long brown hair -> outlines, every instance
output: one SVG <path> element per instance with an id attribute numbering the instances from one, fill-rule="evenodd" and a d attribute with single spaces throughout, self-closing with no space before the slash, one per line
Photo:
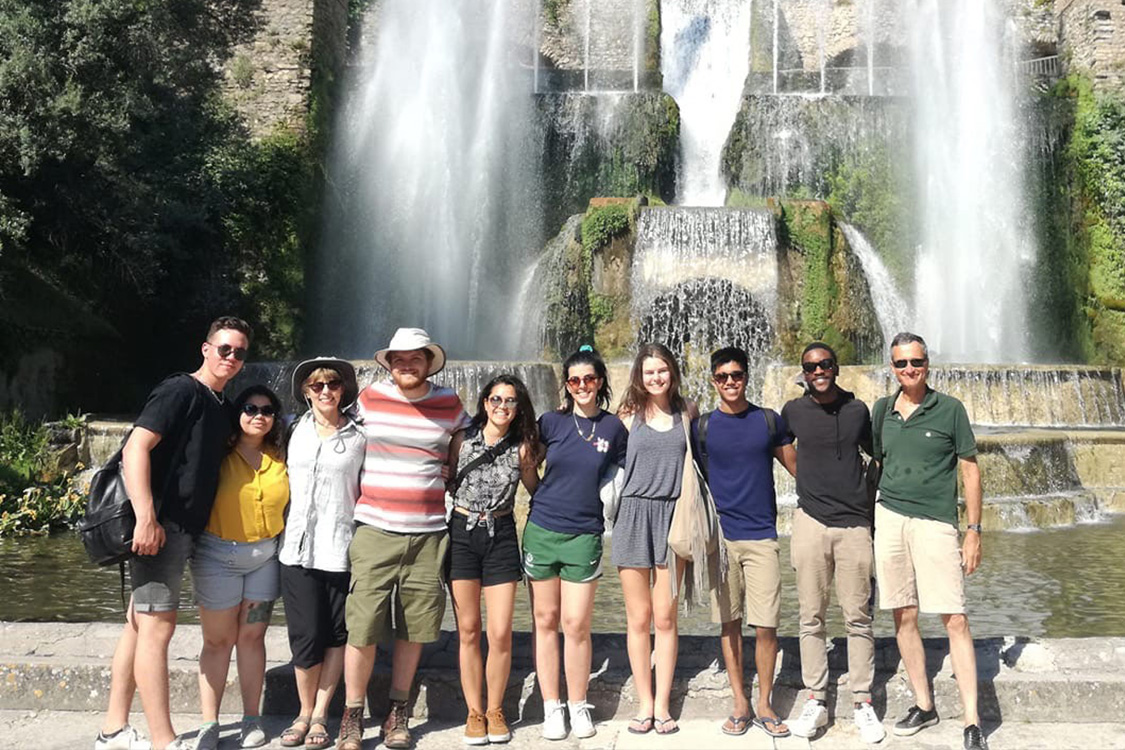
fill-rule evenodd
<path id="1" fill-rule="evenodd" d="M 621 415 L 640 413 L 643 417 L 652 398 L 643 385 L 643 363 L 646 358 L 658 358 L 668 365 L 671 378 L 668 391 L 670 408 L 674 412 L 685 411 L 686 403 L 680 392 L 682 378 L 676 358 L 668 348 L 659 343 L 647 343 L 640 348 L 631 368 L 629 386 L 618 410 Z"/>
<path id="2" fill-rule="evenodd" d="M 539 464 L 539 435 L 535 412 L 529 392 L 522 380 L 513 375 L 502 373 L 491 379 L 483 388 L 478 399 L 476 413 L 472 420 L 472 425 L 482 429 L 488 420 L 485 404 L 495 387 L 499 385 L 508 385 L 514 389 L 517 401 L 516 417 L 509 426 L 509 432 L 519 443 L 522 449 L 521 468 L 533 468 Z"/>

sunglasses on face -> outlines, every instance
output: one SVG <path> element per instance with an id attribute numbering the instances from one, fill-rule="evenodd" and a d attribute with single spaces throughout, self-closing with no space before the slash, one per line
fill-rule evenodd
<path id="1" fill-rule="evenodd" d="M 338 380 L 333 380 L 329 381 L 320 381 L 311 383 L 307 386 L 314 394 L 320 394 L 326 386 L 329 391 L 335 392 L 342 388 L 342 381 Z"/>
<path id="2" fill-rule="evenodd" d="M 599 381 L 599 377 L 595 375 L 585 375 L 581 377 L 573 376 L 566 379 L 566 384 L 572 388 L 576 388 L 583 384 L 589 386 Z"/>
<path id="3" fill-rule="evenodd" d="M 904 369 L 908 363 L 915 368 L 921 368 L 927 364 L 927 358 L 912 358 L 910 359 L 901 359 L 892 361 L 892 364 L 895 369 Z"/>
<path id="4" fill-rule="evenodd" d="M 228 344 L 216 345 L 212 344 L 221 359 L 225 359 L 232 356 L 238 361 L 245 361 L 247 354 L 247 349 L 239 347 L 234 347 Z"/>
<path id="5" fill-rule="evenodd" d="M 733 372 L 723 373 L 714 373 L 713 378 L 714 382 L 721 384 L 730 380 L 738 384 L 746 379 L 746 371 L 733 371 Z"/>
<path id="6" fill-rule="evenodd" d="M 818 368 L 826 372 L 834 369 L 836 364 L 834 359 L 830 358 L 827 358 L 817 362 L 802 362 L 802 368 L 805 373 L 812 373 L 816 372 Z"/>
<path id="7" fill-rule="evenodd" d="M 487 402 L 494 407 L 498 407 L 502 405 L 509 408 L 514 408 L 517 404 L 517 399 L 513 397 L 506 398 L 498 396 L 492 396 L 487 399 Z"/>
<path id="8" fill-rule="evenodd" d="M 276 412 L 275 408 L 271 405 L 265 405 L 261 406 L 251 403 L 247 403 L 242 406 L 242 413 L 250 417 L 254 417 L 260 414 L 264 417 L 271 418 L 275 416 Z"/>

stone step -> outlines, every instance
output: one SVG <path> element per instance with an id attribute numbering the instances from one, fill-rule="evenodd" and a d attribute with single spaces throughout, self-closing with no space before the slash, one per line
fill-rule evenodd
<path id="1" fill-rule="evenodd" d="M 989 638 L 976 641 L 981 713 L 986 720 L 1041 722 L 1113 722 L 1125 715 L 1125 638 L 1055 639 Z M 3 623 L 0 634 L 0 709 L 59 710 L 103 710 L 109 684 L 109 664 L 119 627 L 111 624 Z M 731 694 L 715 637 L 682 636 L 672 701 L 684 717 L 721 717 L 729 711 Z M 414 698 L 415 716 L 461 721 L 465 712 L 459 681 L 456 634 L 444 632 L 440 641 L 425 648 Z M 623 634 L 594 634 L 590 697 L 599 718 L 628 717 L 637 709 Z M 197 657 L 201 636 L 198 626 L 180 625 L 171 649 L 171 710 L 191 713 L 198 708 Z M 913 702 L 893 638 L 876 639 L 876 672 L 872 695 L 880 715 L 898 716 Z M 284 628 L 272 628 L 267 635 L 268 669 L 264 705 L 266 714 L 294 715 L 298 707 Z M 536 720 L 543 714 L 534 676 L 530 633 L 514 634 L 513 666 L 505 701 L 508 716 Z M 926 662 L 942 717 L 957 717 L 961 709 L 945 640 L 926 639 Z M 804 699 L 796 638 L 782 638 L 773 705 L 784 715 L 797 710 Z M 851 695 L 847 687 L 845 646 L 842 639 L 834 639 L 829 654 L 831 690 L 835 692 L 835 715 L 850 716 Z M 372 711 L 379 716 L 385 711 L 390 668 L 382 652 L 368 693 Z M 238 710 L 235 670 L 232 666 L 224 707 L 232 713 Z M 744 644 L 747 676 L 753 674 L 753 641 L 748 637 Z"/>

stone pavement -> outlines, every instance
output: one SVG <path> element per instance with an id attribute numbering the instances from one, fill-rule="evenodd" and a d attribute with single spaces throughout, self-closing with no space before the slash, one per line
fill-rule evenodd
<path id="1" fill-rule="evenodd" d="M 877 745 L 863 745 L 850 722 L 838 722 L 812 742 L 794 737 L 773 740 L 755 728 L 739 738 L 722 735 L 715 720 L 694 719 L 682 722 L 679 734 L 663 737 L 652 734 L 637 737 L 626 732 L 627 721 L 619 720 L 598 723 L 598 734 L 591 739 L 548 742 L 540 738 L 538 722 L 514 727 L 513 741 L 504 747 L 519 750 L 541 749 L 576 750 L 841 750 L 849 748 L 893 748 L 897 750 L 933 750 L 961 747 L 961 725 L 955 720 L 945 721 L 910 738 L 889 737 Z M 4 710 L 0 712 L 0 733 L 4 747 L 44 750 L 89 750 L 98 730 L 102 714 L 93 712 L 35 711 Z M 1041 750 L 1125 748 L 1125 723 L 1068 724 L 1007 722 L 999 726 L 987 726 L 992 750 Z M 413 721 L 417 750 L 452 750 L 465 747 L 461 741 L 462 727 L 445 722 Z M 224 716 L 222 750 L 237 749 L 238 716 Z M 266 717 L 266 729 L 272 740 L 270 748 L 281 747 L 277 740 L 289 717 Z M 191 733 L 199 719 L 196 715 L 177 714 L 173 724 L 182 732 Z M 367 730 L 364 750 L 380 747 L 377 727 Z M 133 722 L 144 731 L 143 715 L 136 715 Z M 333 719 L 329 729 L 334 733 L 338 725 Z"/>

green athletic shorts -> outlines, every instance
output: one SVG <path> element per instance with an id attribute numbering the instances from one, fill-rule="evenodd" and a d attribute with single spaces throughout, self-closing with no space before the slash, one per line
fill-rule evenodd
<path id="1" fill-rule="evenodd" d="M 591 533 L 569 534 L 550 531 L 528 521 L 523 531 L 523 570 L 529 580 L 545 580 L 558 577 L 565 581 L 576 583 L 590 582 L 602 577 L 602 535 Z"/>

